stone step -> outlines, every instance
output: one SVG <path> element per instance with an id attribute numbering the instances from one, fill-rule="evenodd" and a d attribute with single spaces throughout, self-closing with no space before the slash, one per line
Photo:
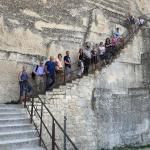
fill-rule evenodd
<path id="1" fill-rule="evenodd" d="M 47 95 L 53 95 L 53 92 L 51 92 L 47 91 L 46 94 Z"/>
<path id="2" fill-rule="evenodd" d="M 38 95 L 41 99 L 45 99 L 46 96 L 44 95 Z"/>
<path id="3" fill-rule="evenodd" d="M 23 105 L 19 104 L 0 104 L 0 109 L 3 108 L 17 108 L 18 109 L 23 108 Z"/>
<path id="4" fill-rule="evenodd" d="M 66 86 L 71 87 L 75 85 L 72 83 L 66 83 Z"/>
<path id="5" fill-rule="evenodd" d="M 46 150 L 44 148 L 38 147 L 28 147 L 30 148 L 25 148 L 21 149 L 23 148 L 19 149 L 12 149 L 15 150 Z"/>
<path id="6" fill-rule="evenodd" d="M 8 118 L 12 118 L 16 117 L 14 118 L 21 117 L 26 117 L 27 115 L 27 113 L 25 112 L 15 112 L 17 113 L 10 112 L 12 113 L 6 112 L 1 112 L 0 115 L 0 119 L 5 118 L 10 119 Z"/>
<path id="7" fill-rule="evenodd" d="M 73 80 L 72 83 L 77 85 L 79 82 L 80 81 Z"/>
<path id="8" fill-rule="evenodd" d="M 56 89 L 54 87 L 53 92 L 60 92 L 62 90 L 60 88 Z"/>
<path id="9" fill-rule="evenodd" d="M 0 113 L 6 112 L 13 113 L 21 113 L 19 112 L 24 113 L 27 111 L 23 108 L 19 108 L 21 109 L 15 108 L 11 108 L 7 107 L 9 108 L 0 108 Z"/>
<path id="10" fill-rule="evenodd" d="M 0 126 L 3 125 L 12 125 L 19 124 L 17 125 L 22 124 L 29 124 L 30 123 L 30 119 L 28 118 L 23 118 L 19 117 L 21 118 L 12 118 L 14 119 L 10 118 L 8 119 L 6 118 L 0 119 Z"/>
<path id="11" fill-rule="evenodd" d="M 37 131 L 36 131 L 34 126 L 31 124 L 27 110 L 23 108 L 23 105 L 14 105 L 4 104 L 0 104 L 0 150 L 18 150 L 22 149 L 27 150 L 45 150 L 41 147 L 39 147 L 39 140 Z"/>
<path id="12" fill-rule="evenodd" d="M 32 130 L 36 129 L 35 128 L 32 124 L 14 124 L 12 125 L 0 125 L 0 133 L 5 132 L 18 131 Z"/>
<path id="13" fill-rule="evenodd" d="M 38 146 L 39 142 L 39 138 L 29 138 L 25 139 L 16 139 L 4 141 L 0 141 L 0 149 L 3 150 L 14 150 L 23 148 L 27 148 L 26 149 L 31 147 Z"/>
<path id="14" fill-rule="evenodd" d="M 4 132 L 0 133 L 0 140 L 1 142 L 4 141 L 16 139 L 22 139 L 33 138 L 38 137 L 38 135 L 36 130 L 28 130 L 26 131 L 18 131 Z"/>
<path id="15" fill-rule="evenodd" d="M 60 99 L 64 98 L 64 95 L 54 95 L 51 97 L 48 98 L 50 99 Z"/>

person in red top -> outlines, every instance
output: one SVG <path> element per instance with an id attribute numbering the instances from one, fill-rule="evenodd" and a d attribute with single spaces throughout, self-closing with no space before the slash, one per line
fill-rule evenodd
<path id="1" fill-rule="evenodd" d="M 56 61 L 56 68 L 57 80 L 59 81 L 63 81 L 63 65 L 62 58 L 62 54 L 58 54 L 58 55 L 55 61 Z"/>
<path id="2" fill-rule="evenodd" d="M 117 52 L 117 47 L 118 39 L 115 34 L 114 36 L 113 34 L 111 41 L 112 48 L 111 53 L 112 51 L 112 56 L 115 56 Z"/>

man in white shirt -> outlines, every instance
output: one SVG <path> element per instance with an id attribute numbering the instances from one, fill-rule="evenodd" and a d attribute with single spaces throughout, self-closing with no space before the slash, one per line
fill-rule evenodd
<path id="1" fill-rule="evenodd" d="M 37 91 L 39 92 L 43 92 L 44 90 L 44 77 L 45 73 L 44 66 L 42 61 L 40 61 L 39 66 L 38 64 L 34 70 L 35 75 L 36 73 L 36 81 Z"/>

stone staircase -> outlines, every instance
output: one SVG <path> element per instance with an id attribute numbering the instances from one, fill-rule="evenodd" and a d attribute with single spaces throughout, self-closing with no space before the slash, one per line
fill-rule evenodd
<path id="1" fill-rule="evenodd" d="M 86 143 L 92 143 L 93 139 L 94 139 L 96 134 L 94 129 L 96 128 L 95 119 L 95 115 L 100 118 L 104 112 L 102 111 L 107 108 L 106 114 L 111 118 L 112 117 L 116 118 L 118 116 L 110 116 L 114 110 L 118 110 L 118 112 L 120 108 L 124 108 L 122 113 L 124 116 L 124 112 L 129 113 L 134 117 L 136 111 L 139 110 L 137 106 L 142 110 L 142 114 L 145 119 L 146 117 L 146 112 L 148 109 L 149 94 L 149 90 L 144 87 L 136 86 L 138 87 L 128 88 L 126 86 L 126 94 L 115 94 L 110 90 L 106 91 L 105 86 L 101 93 L 95 92 L 95 88 L 102 88 L 95 85 L 97 84 L 99 86 L 102 82 L 98 80 L 102 77 L 102 72 L 107 72 L 107 68 L 110 72 L 111 65 L 101 71 L 97 71 L 94 73 L 79 79 L 72 80 L 72 82 L 65 85 L 61 85 L 57 88 L 54 88 L 51 92 L 47 91 L 45 95 L 39 95 L 46 103 L 47 106 L 51 111 L 56 118 L 62 123 L 64 113 L 67 114 L 68 122 L 67 126 L 68 128 L 68 132 L 70 133 L 71 137 L 76 139 L 76 144 L 83 149 L 90 150 L 95 148 L 92 147 L 96 147 L 96 144 L 88 144 L 91 146 L 86 147 Z M 132 44 L 131 40 L 127 41 L 125 49 L 130 49 L 129 45 Z M 130 130 L 127 125 L 123 127 L 124 134 Z M 136 120 L 133 120 L 133 122 L 131 130 L 136 127 Z M 79 144 L 79 142 L 86 139 L 83 137 L 88 137 L 85 143 Z M 78 135 L 81 131 L 83 135 L 79 139 Z M 113 111 L 111 107 L 116 103 L 116 109 L 115 106 Z M 114 65 L 117 60 L 119 61 L 119 54 L 118 58 L 114 60 Z M 71 132 L 75 127 L 76 133 Z M 91 110 L 95 110 L 96 109 L 101 111 L 97 112 Z M 140 133 L 137 132 L 137 136 L 140 136 Z M 121 121 L 120 120 L 119 116 L 117 121 Z M 128 118 L 128 114 L 124 117 Z M 115 124 L 112 126 L 117 126 L 117 123 Z M 130 144 L 129 142 L 124 144 Z M 84 118 L 86 120 L 81 120 Z M 104 129 L 106 128 L 104 124 Z M 92 105 L 92 109 L 90 109 L 91 107 Z M 96 108 L 100 106 L 100 108 Z M 80 139 L 80 141 L 77 140 Z M 123 55 L 125 54 L 120 54 Z M 88 136 L 91 135 L 93 136 Z M 119 108 L 118 107 L 119 104 Z"/>
<path id="2" fill-rule="evenodd" d="M 30 123 L 30 119 L 27 113 L 27 110 L 22 107 L 24 106 L 20 105 L 14 105 L 6 104 L 8 105 L 2 104 L 0 106 L 0 150 L 45 150 L 39 146 L 39 139 L 38 134 L 34 126 Z"/>

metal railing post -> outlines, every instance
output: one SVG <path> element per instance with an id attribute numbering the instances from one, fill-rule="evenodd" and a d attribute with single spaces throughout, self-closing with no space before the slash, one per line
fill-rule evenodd
<path id="1" fill-rule="evenodd" d="M 67 150 L 66 141 L 66 123 L 67 119 L 65 115 L 64 118 L 64 150 Z"/>
<path id="2" fill-rule="evenodd" d="M 52 120 L 52 150 L 55 150 L 55 126 L 54 117 Z"/>
<path id="3" fill-rule="evenodd" d="M 41 116 L 40 121 L 40 135 L 39 133 L 40 139 L 40 147 L 42 143 L 42 131 L 43 119 L 43 103 L 41 103 L 41 114 L 40 118 Z"/>
<path id="4" fill-rule="evenodd" d="M 32 103 L 31 108 L 31 124 L 33 121 L 33 114 L 34 102 L 34 96 L 32 94 L 32 98 L 31 103 Z"/>

